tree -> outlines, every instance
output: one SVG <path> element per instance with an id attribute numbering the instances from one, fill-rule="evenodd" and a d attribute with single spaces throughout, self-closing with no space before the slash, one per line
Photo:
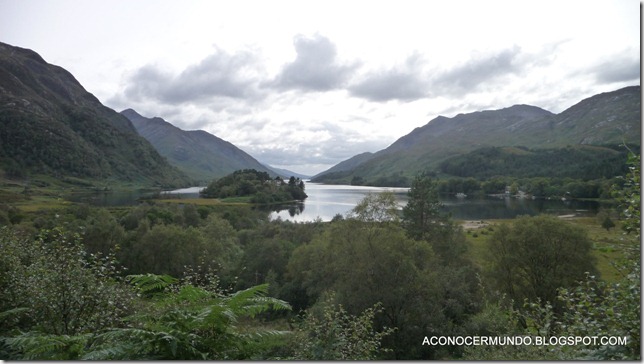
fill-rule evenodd
<path id="1" fill-rule="evenodd" d="M 526 301 L 520 312 L 511 306 L 503 308 L 500 300 L 495 304 L 488 305 L 473 321 L 478 323 L 484 320 L 486 326 L 493 329 L 485 334 L 498 335 L 530 335 L 562 337 L 600 337 L 627 338 L 626 345 L 602 345 L 598 343 L 574 345 L 524 346 L 474 346 L 466 348 L 465 360 L 641 360 L 641 314 L 640 201 L 639 197 L 640 163 L 639 156 L 632 155 L 629 159 L 629 172 L 624 178 L 624 187 L 614 187 L 613 192 L 620 204 L 624 225 L 631 227 L 635 235 L 628 244 L 622 247 L 627 250 L 625 260 L 613 262 L 622 274 L 621 280 L 614 283 L 607 283 L 588 273 L 574 286 L 559 288 L 557 298 L 560 308 L 557 313 L 553 306 L 540 300 Z"/>
<path id="2" fill-rule="evenodd" d="M 4 340 L 10 348 L 22 352 L 20 359 L 37 360 L 55 359 L 78 360 L 236 360 L 256 358 L 260 348 L 259 344 L 268 337 L 284 335 L 288 332 L 266 329 L 253 325 L 253 320 L 257 315 L 270 310 L 289 310 L 290 306 L 286 302 L 266 296 L 268 285 L 262 285 L 229 294 L 180 281 L 170 276 L 146 274 L 128 277 L 141 295 L 141 311 L 129 318 L 129 327 L 114 327 L 89 335 L 52 335 L 24 334 Z"/>
<path id="3" fill-rule="evenodd" d="M 228 221 L 214 214 L 208 216 L 200 230 L 204 246 L 201 252 L 195 250 L 195 254 L 200 255 L 204 258 L 206 264 L 210 265 L 217 269 L 221 279 L 227 282 L 233 278 L 234 272 L 238 267 L 244 253 L 237 236 L 237 233 Z"/>
<path id="4" fill-rule="evenodd" d="M 86 253 L 79 235 L 71 233 L 61 228 L 41 231 L 35 239 L 26 238 L 6 228 L 1 228 L 0 233 L 0 249 L 3 253 L 0 259 L 0 293 L 0 312 L 21 309 L 25 309 L 23 317 L 16 322 L 16 328 L 26 331 L 36 331 L 43 334 L 60 335 L 72 335 L 96 332 L 107 327 L 116 327 L 122 324 L 123 317 L 130 312 L 133 297 L 118 279 L 121 272 L 112 256 Z M 5 329 L 12 327 L 8 324 Z"/>
<path id="5" fill-rule="evenodd" d="M 437 182 L 431 178 L 425 175 L 419 174 L 414 179 L 408 194 L 409 199 L 407 204 L 402 211 L 403 215 L 402 222 L 409 236 L 417 240 L 424 239 L 430 236 L 440 235 L 444 230 L 448 221 L 447 216 L 441 214 L 440 209 L 443 206 L 438 197 Z"/>
<path id="6" fill-rule="evenodd" d="M 456 263 L 463 264 L 462 257 L 467 249 L 466 241 L 461 228 L 456 226 L 448 215 L 440 212 L 442 205 L 438 197 L 437 182 L 426 175 L 419 174 L 415 178 L 408 193 L 408 203 L 403 209 L 402 225 L 411 238 L 428 242 L 436 253 L 448 264 Z"/>
<path id="7" fill-rule="evenodd" d="M 608 214 L 604 217 L 604 218 L 602 222 L 602 227 L 606 229 L 608 232 L 611 228 L 615 227 L 615 223 L 612 220 Z"/>
<path id="8" fill-rule="evenodd" d="M 287 276 L 304 290 L 312 302 L 320 299 L 325 291 L 335 291 L 337 304 L 341 304 L 351 315 L 357 315 L 378 302 L 382 302 L 382 313 L 376 316 L 377 328 L 396 327 L 396 332 L 384 339 L 385 347 L 392 349 L 391 356 L 398 359 L 429 357 L 436 354 L 429 349 L 419 347 L 417 338 L 432 333 L 445 334 L 450 332 L 443 311 L 440 277 L 436 268 L 439 263 L 428 244 L 408 238 L 403 229 L 398 224 L 365 222 L 355 219 L 334 222 L 308 244 L 296 248 L 289 262 Z"/>
<path id="9" fill-rule="evenodd" d="M 357 219 L 364 222 L 395 222 L 399 221 L 398 211 L 398 207 L 394 193 L 389 191 L 385 191 L 377 194 L 369 194 L 362 199 L 351 211 L 351 215 Z"/>
<path id="10" fill-rule="evenodd" d="M 355 316 L 348 313 L 341 305 L 337 305 L 334 301 L 334 295 L 330 294 L 320 305 L 309 310 L 295 331 L 293 339 L 294 351 L 293 360 L 376 360 L 380 358 L 380 354 L 384 351 L 381 346 L 383 338 L 391 334 L 394 330 L 385 328 L 382 332 L 374 329 L 374 316 L 382 310 L 381 304 L 377 304 L 365 310 L 359 315 Z"/>
<path id="11" fill-rule="evenodd" d="M 124 265 L 130 268 L 133 273 L 143 273 L 168 274 L 179 277 L 183 272 L 185 266 L 197 266 L 201 261 L 211 262 L 215 256 L 208 254 L 208 247 L 200 230 L 192 227 L 185 228 L 175 225 L 156 224 L 127 249 L 123 249 L 122 257 Z M 215 252 L 219 249 L 216 245 L 212 245 Z"/>
<path id="12" fill-rule="evenodd" d="M 125 240 L 125 231 L 121 225 L 116 220 L 106 209 L 98 209 L 88 218 L 86 228 L 82 236 L 86 249 L 92 253 L 100 253 L 107 254 L 111 252 L 120 244 Z"/>
<path id="13" fill-rule="evenodd" d="M 591 254 L 592 243 L 584 230 L 552 216 L 541 215 L 536 217 L 525 216 L 517 218 L 511 226 L 503 224 L 497 228 L 489 241 L 489 258 L 491 265 L 490 275 L 498 288 L 520 303 L 526 298 L 533 300 L 540 299 L 544 302 L 554 303 L 557 295 L 557 289 L 561 287 L 569 287 L 585 277 L 586 272 L 595 273 L 594 258 Z"/>

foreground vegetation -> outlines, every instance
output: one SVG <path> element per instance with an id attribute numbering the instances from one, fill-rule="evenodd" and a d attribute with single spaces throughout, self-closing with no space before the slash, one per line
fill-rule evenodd
<path id="1" fill-rule="evenodd" d="M 0 358 L 37 360 L 240 359 L 348 360 L 353 359 L 640 359 L 639 161 L 638 157 L 614 196 L 622 212 L 610 234 L 599 219 L 573 223 L 550 216 L 524 217 L 466 233 L 456 222 L 439 212 L 438 181 L 422 174 L 414 178 L 407 205 L 399 215 L 393 194 L 368 195 L 348 216 L 337 216 L 330 222 L 295 223 L 268 220 L 267 215 L 248 206 L 144 203 L 134 207 L 97 208 L 76 204 L 34 212 L 8 213 L 5 208 L 0 235 Z M 504 336 L 611 336 L 628 338 L 626 345 L 504 346 L 422 345 L 425 337 Z M 597 241 L 608 243 L 617 236 L 619 251 L 613 264 L 618 273 L 608 281 L 597 273 L 605 270 L 596 264 Z M 592 226 L 593 234 L 605 231 L 600 240 L 580 226 Z M 615 234 L 617 227 L 629 234 Z"/>

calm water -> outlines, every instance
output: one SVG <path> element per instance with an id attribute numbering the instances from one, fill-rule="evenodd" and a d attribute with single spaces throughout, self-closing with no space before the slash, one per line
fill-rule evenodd
<path id="1" fill-rule="evenodd" d="M 85 203 L 95 206 L 127 206 L 136 205 L 140 203 L 142 199 L 157 197 L 158 192 L 154 192 L 138 190 L 132 190 L 130 191 L 102 191 L 78 193 L 71 194 L 65 197 L 71 201 Z M 199 197 L 199 193 L 204 187 L 190 187 L 169 191 L 164 191 L 160 192 L 161 196 L 166 195 L 180 195 L 185 198 L 195 198 Z"/>
<path id="2" fill-rule="evenodd" d="M 287 209 L 271 213 L 271 218 L 275 219 L 279 217 L 284 220 L 299 221 L 312 221 L 319 217 L 322 221 L 329 221 L 337 214 L 345 215 L 354 208 L 357 203 L 370 193 L 379 193 L 385 191 L 390 191 L 394 192 L 401 208 L 407 203 L 407 188 L 389 188 L 360 186 L 338 185 L 328 185 L 309 182 L 306 182 L 305 189 L 308 197 L 303 203 L 289 206 Z"/>
<path id="3" fill-rule="evenodd" d="M 520 215 L 537 215 L 543 213 L 561 215 L 594 216 L 599 208 L 599 203 L 595 201 L 568 201 L 519 199 L 487 197 L 483 198 L 456 198 L 444 197 L 440 199 L 444 206 L 443 211 L 451 214 L 453 218 L 467 220 L 496 219 L 513 218 Z M 302 203 L 286 206 L 279 212 L 271 211 L 271 218 L 275 219 L 279 217 L 284 220 L 299 221 L 297 222 L 311 221 L 319 217 L 323 221 L 329 221 L 337 214 L 347 215 L 354 206 L 369 193 L 376 193 L 388 190 L 395 193 L 400 209 L 407 204 L 407 188 L 387 188 L 340 185 L 327 185 L 308 182 L 306 186 L 306 192 L 309 197 Z"/>
<path id="4" fill-rule="evenodd" d="M 519 215 L 535 215 L 543 213 L 561 215 L 594 216 L 601 205 L 595 201 L 582 201 L 536 200 L 485 197 L 487 198 L 469 198 L 444 197 L 440 200 L 444 205 L 443 212 L 449 212 L 454 219 L 472 220 L 514 218 Z M 298 222 L 311 221 L 319 218 L 323 221 L 330 221 L 337 213 L 346 216 L 356 204 L 368 194 L 389 191 L 394 192 L 400 208 L 406 205 L 408 188 L 392 188 L 340 185 L 328 185 L 306 182 L 306 192 L 309 196 L 304 202 L 281 206 L 269 212 L 272 219 L 279 218 Z M 92 193 L 72 196 L 70 199 L 77 202 L 83 202 L 98 206 L 137 205 L 140 198 L 150 197 L 155 194 L 148 192 L 133 191 L 129 192 Z M 185 197 L 198 197 L 199 192 L 203 187 L 193 187 L 161 193 L 179 194 Z"/>

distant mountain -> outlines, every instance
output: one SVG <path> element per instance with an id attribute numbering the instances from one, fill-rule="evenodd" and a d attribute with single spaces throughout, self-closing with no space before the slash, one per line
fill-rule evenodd
<path id="1" fill-rule="evenodd" d="M 373 158 L 374 154 L 370 152 L 365 152 L 352 157 L 351 158 L 340 163 L 331 168 L 312 177 L 314 179 L 324 174 L 330 174 L 341 175 L 349 172 L 359 165 Z"/>
<path id="2" fill-rule="evenodd" d="M 61 178 L 70 176 L 95 180 L 112 180 L 170 187 L 190 184 L 188 177 L 167 163 L 144 138 L 140 137 L 128 119 L 101 104 L 98 99 L 84 89 L 70 73 L 60 67 L 46 63 L 38 54 L 30 50 L 0 43 L 0 166 L 8 177 L 25 177 L 31 174 L 43 174 Z"/>
<path id="3" fill-rule="evenodd" d="M 270 170 L 274 171 L 275 173 L 283 178 L 289 179 L 291 176 L 302 179 L 303 180 L 308 179 L 312 176 L 302 174 L 285 169 L 282 169 L 278 168 L 265 164 L 263 165 Z"/>
<path id="4" fill-rule="evenodd" d="M 458 115 L 451 118 L 440 116 L 399 139 L 387 148 L 378 152 L 356 164 L 360 155 L 353 157 L 314 177 L 313 181 L 329 183 L 347 183 L 357 177 L 369 184 L 385 183 L 390 180 L 400 181 L 422 170 L 437 170 L 441 162 L 449 158 L 487 147 L 522 146 L 532 148 L 555 148 L 581 144 L 603 145 L 618 144 L 625 142 L 639 145 L 641 136 L 641 86 L 632 86 L 612 92 L 597 95 L 582 101 L 557 115 L 534 106 L 518 105 L 498 110 L 490 110 Z M 352 168 L 345 168 L 348 163 Z"/>
<path id="5" fill-rule="evenodd" d="M 253 169 L 266 172 L 273 176 L 278 174 L 263 165 L 247 153 L 230 143 L 202 130 L 188 131 L 182 130 L 159 117 L 147 118 L 142 116 L 132 109 L 127 109 L 120 113 L 131 121 L 137 132 L 151 143 L 161 155 L 168 159 L 168 161 L 192 178 L 201 182 L 209 182 L 216 178 L 220 178 L 240 169 Z"/>

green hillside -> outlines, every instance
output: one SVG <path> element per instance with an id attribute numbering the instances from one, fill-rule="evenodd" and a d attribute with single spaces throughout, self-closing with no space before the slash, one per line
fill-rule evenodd
<path id="1" fill-rule="evenodd" d="M 213 179 L 225 176 L 237 170 L 246 169 L 253 169 L 275 175 L 273 171 L 264 166 L 251 156 L 234 145 L 202 130 L 186 131 L 180 129 L 160 118 L 145 118 L 132 109 L 127 109 L 120 113 L 131 121 L 139 134 L 150 142 L 162 156 L 175 166 L 192 178 L 198 181 L 207 183 Z"/>
<path id="2" fill-rule="evenodd" d="M 386 183 L 393 186 L 402 184 L 419 171 L 438 171 L 441 163 L 448 159 L 484 148 L 495 147 L 560 148 L 572 145 L 618 145 L 624 142 L 639 145 L 641 136 L 641 86 L 633 86 L 588 98 L 557 115 L 533 106 L 518 105 L 498 110 L 490 110 L 458 115 L 451 118 L 440 116 L 399 139 L 387 148 L 376 153 L 369 159 L 350 168 L 337 171 L 344 162 L 314 177 L 313 182 L 336 183 L 348 183 L 359 178 L 364 184 L 382 185 Z"/>
<path id="3" fill-rule="evenodd" d="M 103 181 L 107 180 L 161 186 L 183 186 L 190 182 L 189 178 L 167 163 L 144 138 L 140 137 L 130 122 L 116 112 L 104 106 L 92 95 L 85 90 L 71 74 L 62 68 L 47 63 L 33 51 L 0 43 L 0 166 L 7 178 L 23 179 L 35 174 L 41 174 L 60 178 L 71 177 Z"/>
<path id="4" fill-rule="evenodd" d="M 466 154 L 450 158 L 442 162 L 439 167 L 440 172 L 448 175 L 460 177 L 472 177 L 480 179 L 485 179 L 497 176 L 504 176 L 520 178 L 529 178 L 546 176 L 557 178 L 568 178 L 586 180 L 593 180 L 612 177 L 625 174 L 627 170 L 627 149 L 620 147 L 606 147 L 583 145 L 562 148 L 544 149 L 536 149 L 505 147 L 490 147 L 476 150 Z"/>

